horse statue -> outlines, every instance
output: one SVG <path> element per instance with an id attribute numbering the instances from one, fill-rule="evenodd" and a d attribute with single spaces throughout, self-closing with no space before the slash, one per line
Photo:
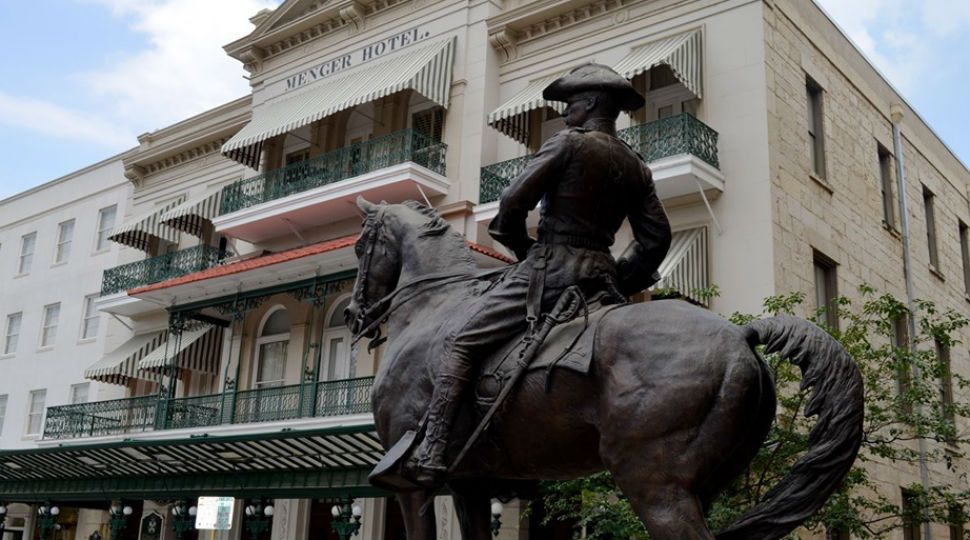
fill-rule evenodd
<path id="1" fill-rule="evenodd" d="M 593 361 L 588 375 L 558 368 L 551 385 L 542 369 L 527 373 L 489 424 L 486 435 L 446 477 L 453 497 L 463 540 L 490 539 L 490 498 L 539 481 L 573 479 L 608 469 L 654 540 L 726 540 L 782 538 L 818 510 L 838 487 L 856 457 L 862 439 L 863 389 L 860 373 L 850 355 L 824 331 L 805 320 L 780 315 L 737 327 L 718 315 L 684 301 L 664 300 L 625 305 L 602 316 L 592 344 Z M 401 204 L 374 204 L 360 198 L 357 204 L 366 218 L 355 250 L 360 262 L 352 299 L 345 315 L 354 335 L 374 337 L 382 325 L 388 337 L 372 392 L 376 429 L 386 450 L 420 425 L 428 403 L 445 336 L 462 317 L 470 300 L 488 287 L 463 237 L 432 209 L 411 201 Z M 767 436 L 776 411 L 775 386 L 769 367 L 754 349 L 758 345 L 795 363 L 803 374 L 802 386 L 813 390 L 805 414 L 819 416 L 809 438 L 809 449 L 762 502 L 715 536 L 705 524 L 705 512 L 716 495 L 749 464 Z M 409 540 L 435 540 L 434 491 L 398 492 Z M 447 455 L 454 456 L 481 419 L 473 404 L 462 404 Z"/>

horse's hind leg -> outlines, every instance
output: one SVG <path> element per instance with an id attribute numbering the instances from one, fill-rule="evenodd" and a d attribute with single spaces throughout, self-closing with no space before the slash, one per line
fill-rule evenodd
<path id="1" fill-rule="evenodd" d="M 437 535 L 436 530 L 435 513 L 433 503 L 429 504 L 424 515 L 420 515 L 422 508 L 429 499 L 433 499 L 433 493 L 420 491 L 419 492 L 401 493 L 397 494 L 396 498 L 401 508 L 408 540 L 436 540 Z"/>
<path id="2" fill-rule="evenodd" d="M 708 528 L 705 521 L 701 503 L 696 495 L 680 485 L 662 480 L 649 481 L 614 472 L 615 480 L 644 524 L 653 540 L 714 540 L 714 536 Z"/>
<path id="3" fill-rule="evenodd" d="M 483 485 L 472 482 L 462 482 L 460 483 L 450 483 L 449 487 L 452 491 L 455 508 L 458 518 L 463 540 L 491 540 L 490 522 L 491 516 L 490 501 L 487 488 Z"/>

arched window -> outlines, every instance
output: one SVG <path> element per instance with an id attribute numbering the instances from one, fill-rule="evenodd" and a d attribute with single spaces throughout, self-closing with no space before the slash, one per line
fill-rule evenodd
<path id="1" fill-rule="evenodd" d="M 288 341 L 289 343 L 290 321 L 288 312 L 283 306 L 277 306 L 267 313 L 259 329 L 256 345 L 257 360 L 254 387 L 259 388 L 277 386 L 282 386 L 285 381 Z"/>
<path id="2" fill-rule="evenodd" d="M 334 380 L 345 379 L 354 377 L 354 366 L 352 366 L 351 335 L 344 322 L 343 313 L 352 299 L 349 295 L 337 300 L 325 319 L 325 327 L 323 335 L 322 366 L 321 380 Z"/>

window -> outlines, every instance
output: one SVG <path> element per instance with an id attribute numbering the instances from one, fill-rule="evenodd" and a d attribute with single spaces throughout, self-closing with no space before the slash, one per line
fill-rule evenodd
<path id="1" fill-rule="evenodd" d="M 59 317 L 60 303 L 54 303 L 44 307 L 42 328 L 41 331 L 41 347 L 49 347 L 54 345 L 56 338 L 58 319 Z"/>
<path id="2" fill-rule="evenodd" d="M 896 228 L 893 188 L 893 183 L 891 171 L 892 156 L 888 150 L 880 144 L 877 143 L 877 149 L 884 218 L 884 222 L 887 227 L 894 229 Z"/>
<path id="3" fill-rule="evenodd" d="M 908 314 L 904 313 L 895 319 L 893 328 L 892 343 L 893 347 L 898 350 L 909 351 L 909 321 Z M 897 369 L 897 392 L 901 396 L 910 391 L 912 383 L 912 368 L 908 362 L 904 365 L 900 365 Z M 912 409 L 911 405 L 908 401 L 903 403 L 903 413 L 908 415 L 912 413 Z"/>
<path id="4" fill-rule="evenodd" d="M 436 107 L 414 113 L 412 116 L 412 128 L 416 131 L 424 134 L 437 141 L 441 140 L 443 132 L 443 122 L 444 110 L 440 107 Z"/>
<path id="5" fill-rule="evenodd" d="M 90 383 L 79 383 L 71 386 L 70 395 L 70 404 L 78 404 L 87 403 L 89 400 L 89 393 Z"/>
<path id="6" fill-rule="evenodd" d="M 99 251 L 109 248 L 108 239 L 115 224 L 117 209 L 116 205 L 112 205 L 99 211 L 98 225 L 95 250 Z"/>
<path id="7" fill-rule="evenodd" d="M 36 390 L 29 393 L 29 401 L 28 414 L 26 428 L 26 435 L 40 435 L 42 427 L 45 409 L 46 394 L 46 390 Z"/>
<path id="8" fill-rule="evenodd" d="M 255 386 L 257 388 L 280 386 L 284 384 L 286 371 L 287 349 L 289 340 L 290 322 L 287 310 L 281 307 L 270 313 L 263 323 L 257 342 L 257 352 L 258 356 Z"/>
<path id="9" fill-rule="evenodd" d="M 352 337 L 343 319 L 343 314 L 351 299 L 349 295 L 335 303 L 329 315 L 323 334 L 322 362 L 321 364 L 323 371 L 320 375 L 322 380 L 337 380 L 355 377 L 355 366 L 353 366 L 351 343 Z"/>
<path id="10" fill-rule="evenodd" d="M 31 269 L 36 240 L 36 233 L 30 233 L 22 237 L 20 263 L 19 261 L 18 274 L 24 274 L 29 273 Z"/>
<path id="11" fill-rule="evenodd" d="M 825 179 L 825 166 L 824 145 L 822 89 L 813 79 L 807 77 L 806 82 L 807 104 L 807 120 L 811 162 L 814 174 L 820 178 Z"/>
<path id="12" fill-rule="evenodd" d="M 100 315 L 95 306 L 95 302 L 99 295 L 95 294 L 84 297 L 84 310 L 82 320 L 81 339 L 92 339 L 97 337 L 100 319 Z"/>
<path id="13" fill-rule="evenodd" d="M 6 412 L 8 397 L 7 395 L 0 395 L 0 434 L 2 434 Z"/>
<path id="14" fill-rule="evenodd" d="M 964 524 L 967 519 L 962 506 L 958 505 L 951 505 L 948 510 L 949 539 L 954 540 L 964 540 Z"/>
<path id="15" fill-rule="evenodd" d="M 921 540 L 921 535 L 920 525 L 922 521 L 919 505 L 918 495 L 910 490 L 902 489 L 902 503 L 901 507 L 902 515 L 902 528 L 904 540 Z"/>
<path id="16" fill-rule="evenodd" d="M 970 295 L 970 230 L 967 225 L 962 222 L 959 222 L 959 236 L 961 248 L 961 256 L 964 278 L 965 294 Z"/>
<path id="17" fill-rule="evenodd" d="M 7 316 L 3 353 L 6 354 L 11 354 L 15 353 L 17 349 L 22 318 L 22 312 L 17 312 Z"/>
<path id="18" fill-rule="evenodd" d="M 940 269 L 938 257 L 936 228 L 935 217 L 935 195 L 924 186 L 923 189 L 923 199 L 926 222 L 928 249 L 930 264 L 933 269 L 938 271 Z"/>
<path id="19" fill-rule="evenodd" d="M 814 255 L 814 275 L 816 294 L 816 307 L 823 316 L 824 322 L 833 329 L 837 329 L 839 323 L 838 316 L 836 263 L 824 255 L 816 251 Z"/>
<path id="20" fill-rule="evenodd" d="M 848 532 L 832 528 L 834 529 L 826 529 L 826 540 L 850 540 L 850 536 Z"/>
<path id="21" fill-rule="evenodd" d="M 953 394 L 950 352 L 949 347 L 944 343 L 939 340 L 934 340 L 939 372 L 940 397 L 946 419 L 952 424 L 955 420 L 953 410 Z"/>
<path id="22" fill-rule="evenodd" d="M 55 249 L 54 264 L 66 262 L 70 255 L 75 222 L 73 219 L 59 224 L 58 229 L 57 244 Z"/>

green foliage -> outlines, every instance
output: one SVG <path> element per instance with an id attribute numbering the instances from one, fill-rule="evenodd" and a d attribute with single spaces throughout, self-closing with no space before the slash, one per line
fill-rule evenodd
<path id="1" fill-rule="evenodd" d="M 848 531 L 852 538 L 883 538 L 906 523 L 967 521 L 965 506 L 970 500 L 970 491 L 938 485 L 925 490 L 920 485 L 904 486 L 911 494 L 910 505 L 903 511 L 897 492 L 872 478 L 867 465 L 878 462 L 917 467 L 920 457 L 918 441 L 923 438 L 928 466 L 953 468 L 953 459 L 965 452 L 970 438 L 955 429 L 954 418 L 970 416 L 970 403 L 959 399 L 961 392 L 944 393 L 942 385 L 948 378 L 955 388 L 966 389 L 970 382 L 950 371 L 946 361 L 941 361 L 938 349 L 956 346 L 955 333 L 969 324 L 967 317 L 951 310 L 941 310 L 930 301 L 918 300 L 912 315 L 901 301 L 865 285 L 859 288 L 860 302 L 838 298 L 839 329 L 826 327 L 824 312 L 817 312 L 813 320 L 837 339 L 855 359 L 864 380 L 866 412 L 863 443 L 856 463 L 841 486 L 822 509 L 805 524 L 810 529 Z M 771 432 L 749 467 L 712 503 L 706 519 L 713 530 L 724 527 L 761 501 L 767 491 L 789 472 L 792 465 L 805 450 L 813 419 L 801 414 L 809 393 L 799 390 L 801 375 L 797 368 L 776 355 L 764 357 L 776 377 L 779 407 Z M 591 539 L 629 538 L 646 539 L 648 535 L 608 472 L 577 480 L 546 483 L 541 492 L 547 520 L 571 521 Z M 761 316 L 733 313 L 728 320 L 743 325 L 762 316 L 797 313 L 806 299 L 803 292 L 766 298 Z M 714 287 L 705 298 L 717 295 Z M 910 332 L 915 336 L 907 343 Z"/>

